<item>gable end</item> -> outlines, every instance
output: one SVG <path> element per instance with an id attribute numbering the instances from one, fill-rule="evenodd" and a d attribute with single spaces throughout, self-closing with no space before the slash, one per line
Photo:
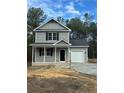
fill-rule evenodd
<path id="1" fill-rule="evenodd" d="M 70 29 L 66 26 L 54 19 L 52 19 L 46 22 L 47 23 L 42 24 L 33 30 L 34 31 L 36 31 L 45 30 L 43 31 L 48 30 L 57 30 L 55 31 L 59 30 L 57 31 L 61 30 L 70 31 L 72 30 Z"/>

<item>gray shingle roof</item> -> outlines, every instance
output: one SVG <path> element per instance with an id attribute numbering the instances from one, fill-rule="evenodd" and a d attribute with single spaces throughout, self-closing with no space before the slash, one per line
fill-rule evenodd
<path id="1" fill-rule="evenodd" d="M 73 46 L 89 46 L 88 42 L 85 41 L 87 40 L 82 39 L 79 39 L 75 40 L 70 40 L 70 42 L 72 45 Z"/>

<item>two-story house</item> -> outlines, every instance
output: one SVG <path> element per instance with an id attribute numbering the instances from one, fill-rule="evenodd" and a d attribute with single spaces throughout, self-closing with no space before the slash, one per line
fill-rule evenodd
<path id="1" fill-rule="evenodd" d="M 69 35 L 71 29 L 70 29 L 61 23 L 54 19 L 51 19 L 46 22 L 42 24 L 33 30 L 35 35 L 35 42 L 33 44 L 29 44 L 32 46 L 32 62 L 35 63 L 47 63 L 52 62 L 56 63 L 63 62 L 78 62 L 83 63 L 87 62 L 88 58 L 88 47 L 89 47 L 87 43 L 83 40 L 70 40 Z"/>

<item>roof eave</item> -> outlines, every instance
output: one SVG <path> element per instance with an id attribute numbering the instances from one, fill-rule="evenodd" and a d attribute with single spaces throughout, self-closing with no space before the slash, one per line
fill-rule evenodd
<path id="1" fill-rule="evenodd" d="M 88 46 L 69 46 L 72 47 L 90 47 Z"/>
<path id="2" fill-rule="evenodd" d="M 35 32 L 46 31 L 55 31 L 55 29 L 51 30 L 53 29 L 49 30 L 46 30 L 48 29 L 44 30 L 40 29 L 41 30 L 32 30 Z M 70 32 L 72 30 L 56 30 L 57 32 L 62 31 L 69 31 Z"/>
<path id="3" fill-rule="evenodd" d="M 69 31 L 71 31 L 71 29 L 59 22 L 53 18 L 44 23 L 35 28 L 33 31 L 35 31 L 40 27 L 44 26 L 46 24 L 50 21 L 52 20 L 56 21 L 56 22 L 64 27 Z"/>

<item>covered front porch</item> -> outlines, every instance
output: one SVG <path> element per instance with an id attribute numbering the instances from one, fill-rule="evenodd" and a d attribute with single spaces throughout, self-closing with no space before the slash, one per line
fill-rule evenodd
<path id="1" fill-rule="evenodd" d="M 70 45 L 63 45 L 59 46 L 61 45 L 46 44 L 45 45 L 41 44 L 32 44 L 32 63 L 64 63 L 62 62 L 66 63 L 64 62 L 69 63 L 70 61 Z"/>

